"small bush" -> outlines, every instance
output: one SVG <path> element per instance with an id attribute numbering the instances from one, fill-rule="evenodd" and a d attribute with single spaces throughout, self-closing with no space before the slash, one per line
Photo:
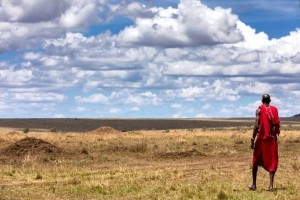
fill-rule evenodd
<path id="1" fill-rule="evenodd" d="M 14 173 L 12 172 L 6 172 L 5 174 L 8 176 L 14 176 Z"/>
<path id="2" fill-rule="evenodd" d="M 27 128 L 23 130 L 23 133 L 26 133 L 24 134 L 29 133 L 29 128 Z"/>
<path id="3" fill-rule="evenodd" d="M 56 128 L 52 128 L 51 131 L 52 132 L 57 132 Z"/>
<path id="4" fill-rule="evenodd" d="M 300 169 L 300 164 L 296 162 L 294 162 L 292 163 L 292 167 L 295 171 L 299 171 Z"/>
<path id="5" fill-rule="evenodd" d="M 37 180 L 41 180 L 42 179 L 42 175 L 39 173 L 37 174 L 35 179 Z"/>
<path id="6" fill-rule="evenodd" d="M 74 185 L 78 185 L 82 183 L 81 182 L 78 178 L 74 178 L 70 180 L 69 179 L 68 184 Z"/>
<path id="7" fill-rule="evenodd" d="M 88 155 L 89 153 L 86 147 L 84 147 L 81 149 L 81 153 L 84 154 Z"/>
<path id="8" fill-rule="evenodd" d="M 55 193 L 56 189 L 54 186 L 52 186 L 49 188 L 52 193 Z"/>

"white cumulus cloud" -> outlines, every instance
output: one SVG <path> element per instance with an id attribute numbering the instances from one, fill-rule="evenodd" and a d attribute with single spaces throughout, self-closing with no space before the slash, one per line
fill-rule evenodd
<path id="1" fill-rule="evenodd" d="M 78 103 L 105 103 L 109 100 L 108 99 L 105 95 L 101 94 L 94 94 L 92 95 L 91 95 L 87 97 L 76 96 L 75 99 Z"/>
<path id="2" fill-rule="evenodd" d="M 153 8 L 152 10 L 156 15 L 152 18 L 137 18 L 134 25 L 126 28 L 119 34 L 118 38 L 121 43 L 129 45 L 136 45 L 156 46 L 169 47 L 192 46 L 207 45 L 225 43 L 234 43 L 242 40 L 243 38 L 241 33 L 237 28 L 238 17 L 232 13 L 230 9 L 217 8 L 213 9 L 207 7 L 199 1 L 191 0 L 181 0 L 177 8 Z"/>

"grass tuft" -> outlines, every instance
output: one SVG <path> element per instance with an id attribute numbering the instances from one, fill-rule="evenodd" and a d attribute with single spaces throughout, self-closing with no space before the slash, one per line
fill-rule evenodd
<path id="1" fill-rule="evenodd" d="M 88 155 L 89 155 L 89 152 L 87 148 L 85 147 L 83 147 L 80 152 L 83 154 Z"/>
<path id="2" fill-rule="evenodd" d="M 228 198 L 227 194 L 223 191 L 221 190 L 222 191 L 218 192 L 217 197 L 218 200 L 227 200 Z"/>
<path id="3" fill-rule="evenodd" d="M 40 180 L 43 179 L 42 175 L 39 173 L 38 173 L 35 178 L 36 180 Z"/>
<path id="4" fill-rule="evenodd" d="M 292 166 L 293 170 L 298 171 L 300 170 L 300 163 L 296 161 L 295 160 L 292 164 Z"/>

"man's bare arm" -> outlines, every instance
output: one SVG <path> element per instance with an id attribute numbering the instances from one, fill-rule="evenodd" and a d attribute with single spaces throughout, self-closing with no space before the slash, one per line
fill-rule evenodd
<path id="1" fill-rule="evenodd" d="M 253 130 L 252 138 L 251 139 L 251 143 L 250 147 L 253 149 L 254 149 L 254 141 L 258 132 L 259 127 L 260 113 L 260 109 L 257 109 L 256 112 L 255 124 Z"/>
<path id="2" fill-rule="evenodd" d="M 260 109 L 258 109 L 257 108 L 256 113 L 255 123 L 253 131 L 252 139 L 256 139 L 255 138 L 258 132 L 259 126 L 260 113 Z"/>

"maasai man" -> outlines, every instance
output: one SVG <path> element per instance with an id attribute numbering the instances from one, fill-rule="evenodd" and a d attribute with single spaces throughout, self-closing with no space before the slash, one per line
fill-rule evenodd
<path id="1" fill-rule="evenodd" d="M 277 138 L 280 132 L 280 120 L 278 114 L 278 109 L 274 106 L 270 106 L 271 99 L 269 94 L 264 94 L 262 97 L 262 104 L 256 111 L 256 116 L 255 125 L 253 130 L 253 134 L 251 139 L 251 143 L 250 147 L 254 150 L 253 154 L 252 167 L 252 174 L 253 182 L 251 186 L 249 186 L 249 190 L 256 190 L 256 181 L 258 166 L 262 166 L 266 170 L 269 172 L 270 178 L 270 182 L 268 190 L 270 191 L 274 191 L 273 185 L 275 173 L 277 169 L 278 163 L 278 149 Z"/>

